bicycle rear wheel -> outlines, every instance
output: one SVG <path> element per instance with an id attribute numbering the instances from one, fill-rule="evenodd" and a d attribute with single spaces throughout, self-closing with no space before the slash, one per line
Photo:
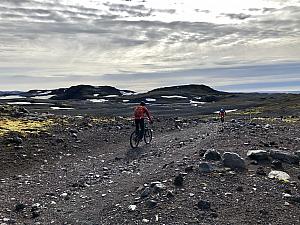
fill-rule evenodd
<path id="1" fill-rule="evenodd" d="M 133 148 L 137 148 L 139 144 L 140 140 L 138 135 L 137 135 L 135 131 L 133 132 L 132 133 L 130 137 L 130 146 Z"/>
<path id="2" fill-rule="evenodd" d="M 146 129 L 144 135 L 144 140 L 146 144 L 150 144 L 150 143 L 152 140 L 152 133 L 151 129 Z"/>

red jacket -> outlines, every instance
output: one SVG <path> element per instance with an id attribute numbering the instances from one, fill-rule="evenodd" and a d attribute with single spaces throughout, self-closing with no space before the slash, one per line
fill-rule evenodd
<path id="1" fill-rule="evenodd" d="M 223 117 L 227 114 L 226 113 L 225 111 L 221 112 L 220 110 L 219 114 L 222 118 Z"/>
<path id="2" fill-rule="evenodd" d="M 134 111 L 134 118 L 137 119 L 142 119 L 144 118 L 144 114 L 146 114 L 150 121 L 152 120 L 148 109 L 144 106 L 140 106 L 142 105 L 138 106 L 137 106 Z"/>

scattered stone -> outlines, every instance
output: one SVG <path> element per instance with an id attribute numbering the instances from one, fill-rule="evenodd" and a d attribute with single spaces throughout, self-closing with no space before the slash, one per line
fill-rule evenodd
<path id="1" fill-rule="evenodd" d="M 283 162 L 285 162 L 289 164 L 299 164 L 299 157 L 298 157 L 294 154 L 286 152 L 279 150 L 270 150 L 270 156 L 274 159 L 279 160 Z"/>
<path id="2" fill-rule="evenodd" d="M 239 192 L 243 192 L 244 190 L 242 186 L 239 186 L 235 189 Z"/>
<path id="3" fill-rule="evenodd" d="M 206 151 L 207 150 L 202 149 L 200 150 L 199 151 L 199 156 L 202 157 L 205 155 Z"/>
<path id="4" fill-rule="evenodd" d="M 283 168 L 282 162 L 277 160 L 273 160 L 271 163 L 271 167 L 276 170 L 282 170 Z"/>
<path id="5" fill-rule="evenodd" d="M 246 169 L 246 167 L 245 160 L 236 153 L 229 152 L 225 152 L 222 157 L 222 161 L 225 167 L 228 167 L 232 169 Z"/>
<path id="6" fill-rule="evenodd" d="M 263 167 L 258 167 L 256 173 L 256 174 L 264 176 L 268 175 L 267 174 L 264 169 Z"/>
<path id="7" fill-rule="evenodd" d="M 151 191 L 152 190 L 148 187 L 146 187 L 141 194 L 141 197 L 144 198 L 148 197 L 150 195 Z"/>
<path id="8" fill-rule="evenodd" d="M 41 205 L 38 203 L 36 203 L 32 205 L 31 211 L 35 211 L 39 210 Z"/>
<path id="9" fill-rule="evenodd" d="M 19 151 L 24 149 L 25 148 L 21 145 L 17 145 L 13 147 L 15 148 L 15 150 Z"/>
<path id="10" fill-rule="evenodd" d="M 26 208 L 26 205 L 22 203 L 18 203 L 17 205 L 16 203 L 15 210 L 17 212 L 19 212 Z"/>
<path id="11" fill-rule="evenodd" d="M 205 160 L 214 160 L 218 161 L 221 160 L 221 155 L 218 151 L 211 149 L 212 150 L 207 150 L 204 155 Z"/>
<path id="12" fill-rule="evenodd" d="M 7 138 L 6 142 L 7 140 L 7 142 L 12 144 L 21 145 L 23 143 L 23 139 L 21 137 L 17 136 L 12 136 L 14 137 Z"/>
<path id="13" fill-rule="evenodd" d="M 289 196 L 285 197 L 291 202 L 298 203 L 300 203 L 300 195 L 295 195 L 293 196 Z"/>
<path id="14" fill-rule="evenodd" d="M 36 218 L 40 216 L 40 211 L 33 211 L 32 214 L 32 218 Z"/>
<path id="15" fill-rule="evenodd" d="M 137 207 L 136 205 L 129 205 L 128 210 L 131 211 L 135 211 Z"/>
<path id="16" fill-rule="evenodd" d="M 153 191 L 154 193 L 158 193 L 164 190 L 165 190 L 166 186 L 160 182 L 157 182 L 153 187 Z"/>
<path id="17" fill-rule="evenodd" d="M 153 208 L 156 207 L 157 203 L 157 201 L 153 200 L 148 200 L 146 203 L 146 204 L 149 208 Z"/>
<path id="18" fill-rule="evenodd" d="M 200 210 L 205 211 L 206 211 L 210 210 L 211 206 L 211 203 L 207 201 L 201 200 L 199 202 L 198 200 L 197 206 Z"/>
<path id="19" fill-rule="evenodd" d="M 179 187 L 183 186 L 183 182 L 184 180 L 182 175 L 180 174 L 176 176 L 173 183 L 174 183 L 174 185 Z"/>
<path id="20" fill-rule="evenodd" d="M 269 178 L 274 179 L 282 180 L 286 181 L 290 179 L 290 176 L 286 173 L 282 171 L 278 171 L 275 170 L 271 171 L 268 175 Z"/>
<path id="21" fill-rule="evenodd" d="M 266 124 L 264 127 L 264 129 L 271 129 L 273 127 L 269 124 Z"/>
<path id="22" fill-rule="evenodd" d="M 185 168 L 185 172 L 187 172 L 188 173 L 193 171 L 193 166 L 189 166 Z"/>
<path id="23" fill-rule="evenodd" d="M 169 190 L 167 193 L 167 198 L 174 198 L 175 196 L 172 191 Z"/>
<path id="24" fill-rule="evenodd" d="M 199 171 L 203 173 L 210 173 L 214 171 L 215 170 L 213 165 L 211 163 L 205 162 L 200 162 L 199 167 Z"/>
<path id="25" fill-rule="evenodd" d="M 142 222 L 145 223 L 149 223 L 151 221 L 147 219 L 143 219 Z"/>
<path id="26" fill-rule="evenodd" d="M 261 209 L 260 208 L 259 213 L 263 215 L 268 215 L 268 211 L 265 209 Z"/>
<path id="27" fill-rule="evenodd" d="M 251 158 L 250 159 L 259 161 L 262 160 L 267 160 L 268 158 L 268 152 L 264 150 L 251 150 L 247 152 L 247 157 Z"/>

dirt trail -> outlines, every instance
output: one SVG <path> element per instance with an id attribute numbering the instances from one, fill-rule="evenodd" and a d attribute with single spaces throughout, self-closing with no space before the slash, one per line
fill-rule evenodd
<path id="1" fill-rule="evenodd" d="M 264 177 L 257 177 L 254 171 L 257 166 L 249 164 L 249 170 L 245 173 L 224 172 L 207 175 L 193 171 L 185 174 L 183 187 L 178 188 L 174 186 L 173 181 L 178 174 L 186 172 L 188 168 L 197 166 L 202 157 L 200 153 L 207 149 L 216 148 L 222 151 L 238 151 L 243 157 L 248 149 L 257 149 L 261 140 L 270 141 L 269 135 L 255 133 L 256 139 L 252 138 L 250 130 L 244 127 L 236 128 L 234 124 L 227 123 L 224 127 L 217 123 L 191 123 L 179 129 L 171 129 L 161 132 L 161 125 L 156 126 L 152 145 L 143 145 L 136 149 L 130 149 L 128 139 L 131 128 L 124 129 L 95 127 L 79 131 L 73 139 L 64 133 L 60 133 L 65 140 L 66 145 L 51 146 L 51 141 L 44 147 L 49 150 L 53 148 L 61 148 L 64 153 L 47 161 L 41 165 L 35 165 L 24 174 L 21 170 L 17 176 L 2 175 L 0 186 L 2 194 L 0 200 L 0 218 L 8 218 L 16 224 L 68 224 L 72 225 L 121 224 L 267 224 L 282 224 L 287 220 L 291 224 L 296 224 L 300 221 L 297 213 L 299 209 L 297 205 L 284 206 L 285 202 L 282 198 L 282 192 L 289 190 L 293 192 L 298 192 L 299 181 L 293 184 L 282 184 Z M 159 181 L 166 187 L 160 193 L 152 194 L 148 197 L 141 199 L 141 193 L 146 184 L 150 186 L 154 181 Z M 196 204 L 201 197 L 213 203 L 213 210 L 209 212 L 198 211 Z M 22 211 L 17 213 L 13 211 L 17 203 L 25 204 L 26 208 Z M 36 218 L 32 218 L 32 207 L 35 203 L 39 203 Z M 293 127 L 287 135 L 297 136 L 297 127 Z M 152 208 L 147 206 L 151 199 L 158 205 Z M 295 174 L 299 173 L 299 166 L 295 169 L 287 166 L 288 171 L 296 170 Z M 127 208 L 131 205 L 135 205 L 138 209 L 131 211 Z M 235 190 L 240 186 L 245 189 L 242 193 Z M 284 141 L 281 145 L 288 146 L 288 141 Z M 295 147 L 298 143 L 293 142 L 289 145 Z M 251 145 L 245 145 L 250 139 Z"/>

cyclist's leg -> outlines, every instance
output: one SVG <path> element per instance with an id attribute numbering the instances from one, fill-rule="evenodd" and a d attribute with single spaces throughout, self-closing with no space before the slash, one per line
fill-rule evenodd
<path id="1" fill-rule="evenodd" d="M 140 129 L 141 127 L 140 132 L 140 139 L 142 139 L 144 135 L 145 126 L 144 119 L 143 117 L 141 120 L 140 118 Z"/>
<path id="2" fill-rule="evenodd" d="M 140 120 L 139 119 L 135 119 L 136 130 L 136 134 L 139 135 L 140 133 Z"/>

